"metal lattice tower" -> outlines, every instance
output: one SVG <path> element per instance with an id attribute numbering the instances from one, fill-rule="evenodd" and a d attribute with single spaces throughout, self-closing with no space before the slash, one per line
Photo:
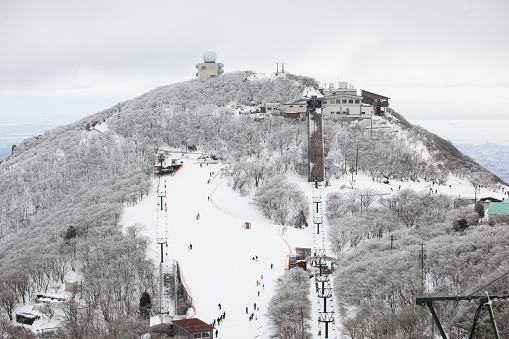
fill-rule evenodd
<path id="1" fill-rule="evenodd" d="M 320 332 L 322 325 L 324 326 L 324 339 L 335 337 L 335 323 L 332 287 L 330 276 L 331 268 L 328 267 L 334 263 L 336 259 L 326 256 L 325 230 L 323 214 L 322 193 L 323 184 L 313 183 L 313 201 L 314 247 L 313 256 L 308 258 L 307 261 L 312 263 L 313 267 L 318 268 L 318 272 L 315 275 L 315 286 L 318 304 L 318 321 L 320 325 Z M 332 336 L 330 331 L 333 332 Z"/>
<path id="2" fill-rule="evenodd" d="M 313 226 L 314 243 L 313 256 L 306 260 L 319 270 L 315 275 L 315 285 L 319 311 L 318 322 L 321 330 L 323 324 L 324 328 L 325 339 L 332 338 L 336 338 L 332 287 L 330 279 L 330 269 L 328 265 L 334 264 L 336 259 L 326 256 L 325 230 L 323 212 L 323 198 L 322 189 L 324 186 L 324 156 L 323 147 L 322 116 L 315 111 L 319 106 L 319 102 L 315 96 L 308 103 L 308 158 L 309 166 L 308 181 L 312 183 L 312 188 L 313 192 L 312 196 Z M 332 336 L 329 331 L 333 332 Z"/>

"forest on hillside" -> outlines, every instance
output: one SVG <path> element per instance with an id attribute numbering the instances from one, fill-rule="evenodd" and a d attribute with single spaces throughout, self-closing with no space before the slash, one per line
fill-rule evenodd
<path id="1" fill-rule="evenodd" d="M 344 194 L 330 194 L 327 199 L 328 204 L 326 215 L 329 222 L 329 241 L 340 262 L 335 271 L 335 295 L 345 330 L 353 338 L 419 338 L 430 329 L 430 314 L 427 308 L 415 305 L 415 297 L 432 296 L 499 295 L 507 295 L 507 286 L 509 282 L 509 265 L 505 259 L 509 246 L 507 239 L 508 224 L 479 222 L 484 213 L 483 204 L 477 204 L 475 209 L 469 201 L 444 195 L 434 195 L 429 192 L 419 193 L 409 189 L 401 190 L 391 198 L 381 198 L 374 191 L 368 189 Z M 436 302 L 435 307 L 451 338 L 465 338 L 470 333 L 475 309 L 470 302 L 452 303 Z M 506 300 L 494 302 L 500 334 L 508 334 L 509 313 Z M 481 338 L 491 331 L 491 323 L 484 318 L 478 329 Z"/>
<path id="2" fill-rule="evenodd" d="M 272 223 L 305 228 L 309 217 L 308 199 L 298 186 L 287 179 L 289 174 L 307 177 L 307 122 L 276 117 L 261 119 L 231 115 L 234 105 L 255 105 L 265 102 L 288 102 L 299 98 L 305 88 L 316 85 L 310 78 L 293 76 L 292 80 L 268 79 L 249 81 L 250 72 L 231 73 L 205 83 L 195 80 L 157 88 L 135 99 L 122 103 L 75 123 L 24 141 L 0 167 L 0 329 L 0 337 L 32 337 L 7 325 L 16 305 L 27 303 L 38 293 L 50 291 L 63 281 L 67 273 L 76 270 L 82 277 L 83 289 L 62 306 L 63 320 L 57 338 L 137 337 L 148 329 L 138 305 L 144 292 L 154 293 L 154 264 L 145 258 L 147 242 L 139 233 L 139 225 L 130 225 L 124 233 L 119 222 L 123 207 L 141 202 L 150 190 L 157 153 L 164 147 L 185 152 L 196 151 L 215 155 L 221 160 L 231 188 L 241 195 L 252 195 L 253 202 Z M 500 257 L 507 252 L 507 244 L 500 240 L 506 233 L 506 225 L 479 225 L 472 206 L 465 206 L 465 202 L 402 191 L 393 199 L 377 200 L 371 192 L 359 192 L 352 187 L 351 192 L 329 197 L 327 217 L 336 238 L 331 239 L 343 264 L 335 272 L 342 290 L 337 291 L 350 337 L 358 338 L 404 338 L 424 332 L 425 310 L 413 305 L 413 298 L 430 286 L 429 293 L 467 293 L 483 285 L 508 266 Z M 348 123 L 326 120 L 324 126 L 327 179 L 349 176 L 353 170 L 381 179 L 444 181 L 450 173 L 487 187 L 499 185 L 498 179 L 439 138 L 406 124 L 399 115 L 385 118 L 399 132 L 395 138 L 394 129 L 368 130 L 364 122 L 353 121 Z M 417 246 L 425 241 L 428 255 L 423 279 L 414 280 L 422 270 L 414 264 Z M 496 315 L 503 322 L 508 313 L 507 308 L 499 306 Z M 389 312 L 391 322 L 382 327 L 380 317 Z M 56 311 L 50 307 L 44 311 L 51 317 Z M 387 238 L 396 238 L 390 250 Z M 103 132 L 95 128 L 99 124 L 107 126 Z M 397 272 L 406 272 L 405 278 L 397 276 Z M 455 325 L 459 334 L 465 327 Z"/>

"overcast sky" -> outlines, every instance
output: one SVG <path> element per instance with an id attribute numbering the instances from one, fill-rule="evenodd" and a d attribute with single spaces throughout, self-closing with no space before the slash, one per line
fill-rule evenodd
<path id="1" fill-rule="evenodd" d="M 191 0 L 105 1 L 0 0 L 0 121 L 18 113 L 79 112 L 85 116 L 124 100 L 130 99 L 155 87 L 195 78 L 195 64 L 202 61 L 203 51 L 214 50 L 226 72 L 241 70 L 275 72 L 277 62 L 284 62 L 286 72 L 313 77 L 322 83 L 347 81 L 360 88 L 390 97 L 392 107 L 407 117 L 436 114 L 452 117 L 465 113 L 485 116 L 509 115 L 509 0 L 439 0 L 417 1 L 408 0 L 326 1 L 315 3 L 300 0 L 216 1 Z"/>

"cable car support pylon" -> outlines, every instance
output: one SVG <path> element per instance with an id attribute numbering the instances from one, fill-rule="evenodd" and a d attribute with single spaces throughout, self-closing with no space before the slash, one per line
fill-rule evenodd
<path id="1" fill-rule="evenodd" d="M 333 298 L 330 278 L 331 268 L 336 260 L 326 255 L 325 235 L 325 230 L 323 214 L 323 199 L 322 188 L 324 188 L 324 156 L 323 147 L 322 116 L 317 110 L 320 105 L 315 95 L 308 102 L 308 108 L 307 112 L 308 122 L 308 180 L 312 186 L 313 233 L 314 239 L 313 252 L 313 256 L 306 259 L 313 267 L 319 269 L 315 276 L 315 284 L 319 310 L 318 314 L 319 332 L 324 327 L 325 339 L 332 338 L 330 331 L 334 333 L 336 339 Z"/>

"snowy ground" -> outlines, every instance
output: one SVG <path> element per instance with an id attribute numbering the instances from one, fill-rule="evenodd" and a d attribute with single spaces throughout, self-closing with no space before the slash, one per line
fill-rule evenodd
<path id="1" fill-rule="evenodd" d="M 274 290 L 277 278 L 283 275 L 290 251 L 297 247 L 313 247 L 312 226 L 302 231 L 289 227 L 285 231 L 279 226 L 272 225 L 249 203 L 250 197 L 241 197 L 228 186 L 228 178 L 221 178 L 220 171 L 222 164 L 197 164 L 197 156 L 191 155 L 184 159 L 184 167 L 173 177 L 154 179 L 154 187 L 149 197 L 135 206 L 124 209 L 123 226 L 139 223 L 146 225 L 146 236 L 153 240 L 148 255 L 158 264 L 160 248 L 156 243 L 156 237 L 168 237 L 168 246 L 164 254 L 166 262 L 177 259 L 195 306 L 195 317 L 209 323 L 226 311 L 226 318 L 217 328 L 221 338 L 270 338 L 266 314 L 268 302 Z M 392 194 L 409 186 L 419 192 L 432 189 L 435 194 L 446 194 L 473 198 L 474 192 L 470 184 L 451 177 L 447 185 L 441 186 L 426 182 L 391 182 L 387 184 L 373 182 L 371 178 L 360 175 L 355 177 L 354 188 L 370 187 L 381 193 Z M 338 190 L 350 191 L 350 177 L 332 181 L 325 193 Z M 159 184 L 159 192 L 166 192 L 167 211 L 161 211 L 156 189 Z M 313 333 L 318 332 L 316 298 L 312 293 L 311 298 L 314 306 Z M 491 196 L 502 198 L 502 193 L 481 189 L 477 197 Z M 304 179 L 300 178 L 300 185 L 311 198 L 312 188 Z M 256 320 L 249 321 L 245 308 L 256 315 Z M 243 229 L 242 224 L 247 221 L 252 223 L 252 230 Z M 253 311 L 254 302 L 260 311 Z M 200 220 L 196 219 L 196 213 L 200 213 Z M 258 261 L 251 260 L 258 255 Z M 187 249 L 192 243 L 192 250 Z M 256 286 L 258 280 L 262 285 Z M 219 302 L 223 308 L 218 309 Z M 271 262 L 275 268 L 270 268 Z"/>
<path id="2" fill-rule="evenodd" d="M 153 240 L 149 255 L 158 264 L 160 248 L 156 243 L 156 237 L 165 237 L 166 227 L 168 232 L 168 247 L 165 253 L 165 262 L 174 259 L 178 260 L 185 281 L 193 298 L 196 313 L 195 317 L 209 323 L 226 311 L 226 318 L 217 328 L 221 338 L 269 338 L 266 316 L 267 305 L 276 284 L 275 280 L 283 274 L 291 247 L 312 247 L 311 230 L 301 230 L 289 229 L 281 236 L 279 226 L 270 225 L 254 206 L 249 204 L 249 198 L 241 198 L 227 186 L 227 178 L 221 178 L 219 164 L 199 165 L 194 157 L 184 160 L 184 167 L 173 177 L 161 178 L 160 188 L 163 192 L 166 185 L 167 203 L 167 212 L 161 211 L 157 204 L 160 200 L 154 188 L 150 196 L 141 203 L 125 209 L 123 220 L 124 227 L 139 222 L 147 226 L 146 235 Z M 251 222 L 252 228 L 247 230 L 242 227 L 244 222 Z M 257 318 L 250 322 L 247 316 L 253 312 Z M 255 302 L 259 311 L 255 312 L 253 308 Z M 288 244 L 284 238 L 290 239 L 292 245 Z M 196 219 L 196 213 L 200 213 L 200 220 Z M 153 179 L 156 188 L 158 179 Z M 256 255 L 259 261 L 252 261 Z M 187 249 L 192 243 L 192 250 Z M 219 302 L 223 308 L 218 309 Z M 249 314 L 245 311 L 248 306 Z M 270 264 L 274 265 L 272 270 Z"/>

